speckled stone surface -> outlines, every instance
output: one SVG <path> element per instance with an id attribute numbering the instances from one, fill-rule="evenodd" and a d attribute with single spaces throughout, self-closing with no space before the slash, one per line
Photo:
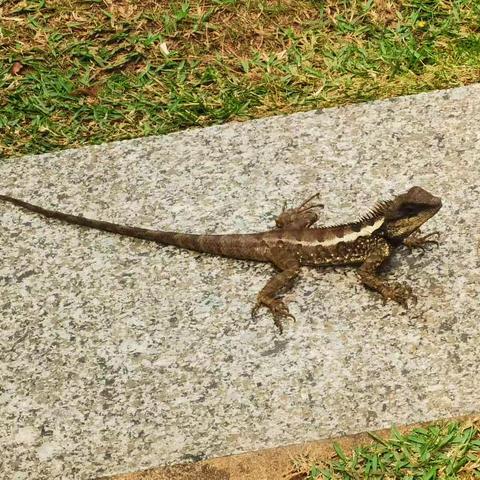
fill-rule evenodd
<path id="1" fill-rule="evenodd" d="M 424 254 L 401 251 L 393 260 L 390 278 L 410 283 L 416 290 L 419 304 L 407 311 L 360 287 L 351 269 L 307 270 L 287 298 L 297 319 L 280 337 L 266 312 L 253 322 L 249 315 L 257 293 L 272 273 L 271 266 L 205 256 L 50 221 L 9 205 L 0 204 L 0 442 L 2 479 L 80 479 L 349 433 L 480 410 L 480 303 L 479 226 L 480 210 L 480 85 L 375 103 L 228 125 L 45 155 L 0 161 L 0 191 L 49 207 L 111 221 L 195 232 L 249 232 L 270 227 L 284 200 L 298 202 L 319 189 L 325 206 L 324 222 L 344 221 L 366 211 L 375 201 L 418 184 L 444 199 L 444 207 L 425 229 L 442 231 L 441 247 Z"/>

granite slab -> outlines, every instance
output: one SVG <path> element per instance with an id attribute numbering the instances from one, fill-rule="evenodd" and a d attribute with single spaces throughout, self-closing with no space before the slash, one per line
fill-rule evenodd
<path id="1" fill-rule="evenodd" d="M 251 232 L 271 227 L 285 200 L 294 205 L 318 190 L 325 205 L 323 223 L 351 220 L 377 202 L 417 184 L 442 197 L 445 205 L 425 229 L 441 231 L 441 246 L 425 253 L 398 251 L 388 276 L 415 286 L 419 304 L 408 309 L 383 301 L 359 285 L 352 269 L 306 270 L 287 299 L 297 322 L 288 324 L 280 336 L 266 311 L 253 321 L 249 315 L 257 293 L 273 272 L 271 266 L 212 257 L 64 224 L 0 203 L 0 470 L 6 479 L 85 479 L 171 463 L 187 461 L 456 415 L 479 411 L 480 279 L 480 84 L 462 88 L 345 107 L 263 119 L 42 155 L 0 160 L 0 191 L 48 207 L 101 219 L 147 227 L 194 232 Z"/>

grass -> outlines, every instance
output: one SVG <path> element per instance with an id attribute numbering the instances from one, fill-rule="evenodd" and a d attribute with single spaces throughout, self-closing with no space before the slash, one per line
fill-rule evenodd
<path id="1" fill-rule="evenodd" d="M 336 454 L 332 460 L 313 463 L 302 460 L 297 463 L 296 471 L 291 478 L 296 480 L 365 479 L 394 479 L 411 480 L 458 479 L 471 480 L 480 478 L 480 421 L 465 421 L 436 424 L 423 428 L 417 428 L 403 435 L 394 428 L 389 439 L 384 439 L 372 434 L 373 444 L 358 446 L 348 453 L 344 452 L 338 444 L 334 445 Z"/>
<path id="2" fill-rule="evenodd" d="M 344 104 L 456 86 L 478 81 L 480 77 L 480 2 L 473 0 L 191 0 L 174 1 L 80 0 L 0 0 L 0 155 L 8 156 L 52 151 L 64 148 L 175 131 L 186 128 Z"/>

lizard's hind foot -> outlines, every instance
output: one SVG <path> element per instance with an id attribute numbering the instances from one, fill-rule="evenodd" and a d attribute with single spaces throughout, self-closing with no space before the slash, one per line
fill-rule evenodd
<path id="1" fill-rule="evenodd" d="M 263 306 L 269 309 L 272 313 L 275 326 L 278 328 L 281 334 L 283 333 L 283 326 L 281 320 L 286 318 L 290 318 L 294 321 L 296 321 L 295 317 L 290 313 L 288 308 L 286 304 L 282 301 L 278 299 L 260 298 L 255 305 L 252 310 L 252 318 L 255 317 L 259 309 Z"/>
<path id="2" fill-rule="evenodd" d="M 318 219 L 318 215 L 315 211 L 315 209 L 324 207 L 324 204 L 311 204 L 312 200 L 318 197 L 320 193 L 316 193 L 301 204 L 299 207 L 287 209 L 285 203 L 282 212 L 275 221 L 277 229 L 291 229 L 308 228 L 314 224 Z"/>
<path id="3" fill-rule="evenodd" d="M 383 298 L 384 305 L 388 299 L 392 300 L 401 305 L 405 308 L 408 308 L 408 300 L 412 300 L 415 305 L 417 302 L 417 297 L 413 293 L 412 289 L 410 286 L 394 282 L 390 282 L 392 283 L 385 284 L 379 291 Z"/>

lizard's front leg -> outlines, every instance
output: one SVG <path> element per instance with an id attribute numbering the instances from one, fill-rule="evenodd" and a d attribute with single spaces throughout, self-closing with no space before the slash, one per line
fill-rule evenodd
<path id="1" fill-rule="evenodd" d="M 281 290 L 291 288 L 293 282 L 299 274 L 301 268 L 299 262 L 294 257 L 282 258 L 281 252 L 274 256 L 277 257 L 271 260 L 281 271 L 271 278 L 259 293 L 257 297 L 257 301 L 252 310 L 253 317 L 261 306 L 267 307 L 273 314 L 275 324 L 279 329 L 282 334 L 283 328 L 281 321 L 282 318 L 291 318 L 295 320 L 294 316 L 289 312 L 288 308 L 282 300 L 277 297 Z"/>
<path id="2" fill-rule="evenodd" d="M 307 228 L 313 225 L 318 219 L 318 214 L 313 210 L 316 208 L 323 208 L 322 204 L 309 204 L 313 199 L 318 197 L 320 193 L 316 193 L 305 201 L 297 208 L 286 209 L 285 206 L 281 214 L 277 218 L 275 222 L 277 228 L 284 229 L 298 229 Z"/>
<path id="3" fill-rule="evenodd" d="M 416 298 L 409 286 L 393 282 L 388 282 L 380 277 L 376 272 L 379 267 L 391 256 L 393 248 L 384 240 L 380 240 L 360 268 L 358 272 L 361 282 L 366 286 L 378 292 L 383 296 L 384 300 L 391 299 L 407 308 L 407 302 L 410 297 L 416 302 Z"/>

